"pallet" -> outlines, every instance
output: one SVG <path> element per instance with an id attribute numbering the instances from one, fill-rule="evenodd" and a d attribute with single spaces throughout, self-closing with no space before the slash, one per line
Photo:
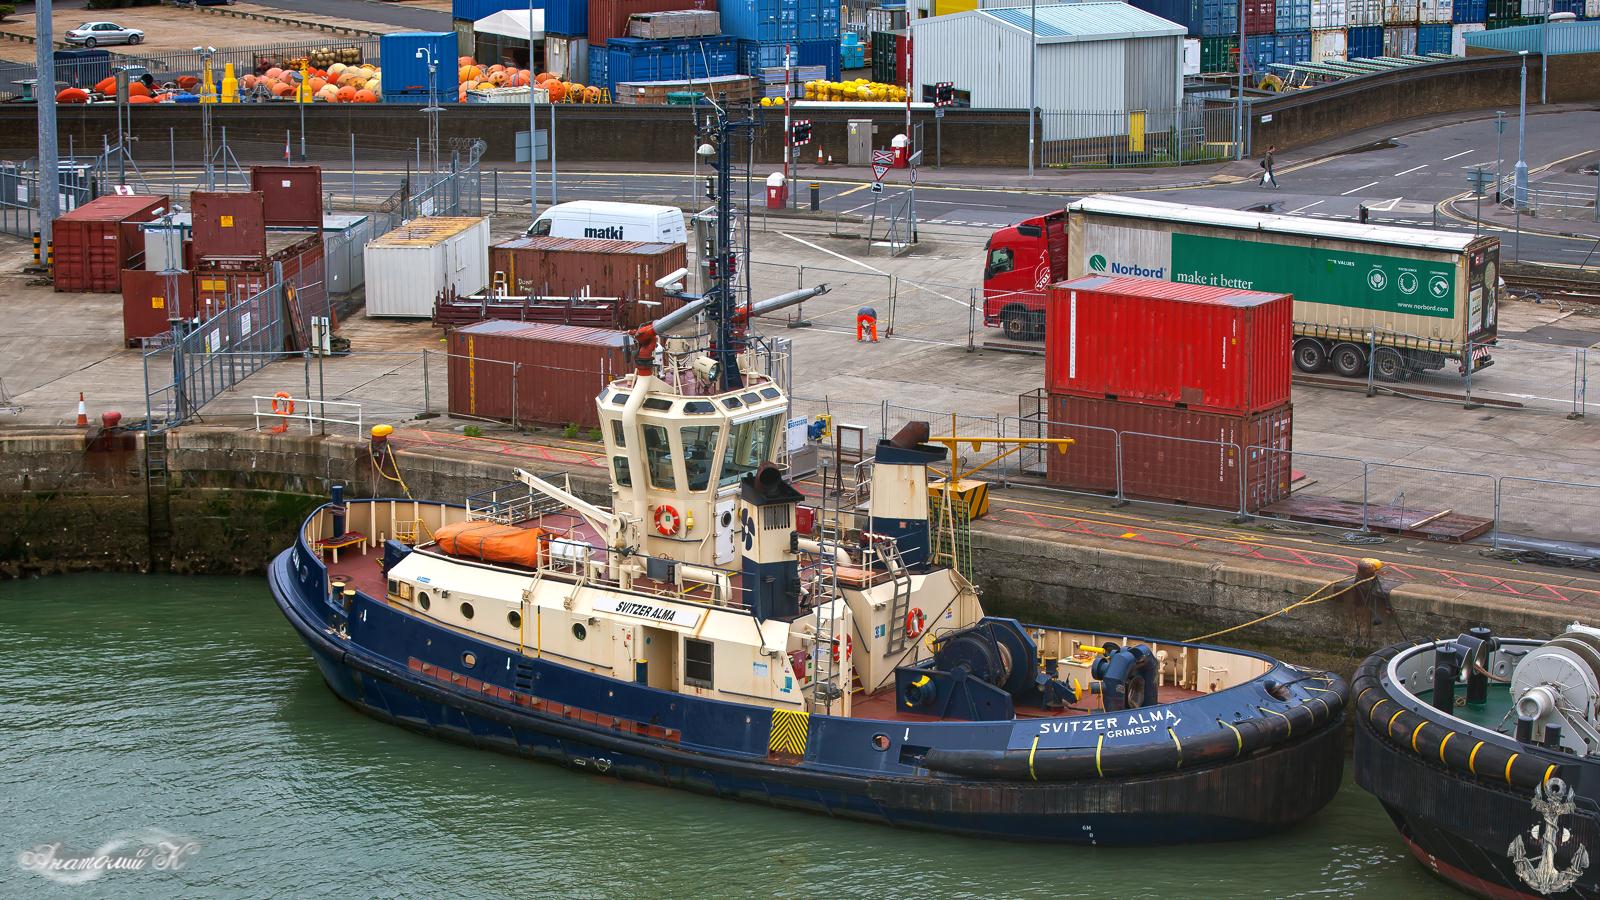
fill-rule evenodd
<path id="1" fill-rule="evenodd" d="M 641 82 L 618 82 L 615 87 L 613 102 L 620 105 L 666 105 L 669 94 L 689 91 L 701 93 L 716 101 L 738 102 L 759 99 L 762 89 L 756 78 L 740 75 L 732 75 L 692 80 Z"/>
<path id="2" fill-rule="evenodd" d="M 1492 520 L 1457 513 L 1452 510 L 1429 510 L 1385 505 L 1367 505 L 1366 524 L 1370 530 L 1416 538 L 1447 543 L 1465 543 L 1487 533 L 1493 525 Z M 1363 523 L 1362 507 L 1360 503 L 1301 493 L 1261 508 L 1256 514 L 1309 523 L 1359 529 Z"/>
<path id="3" fill-rule="evenodd" d="M 543 299 L 530 302 L 525 298 L 441 297 L 436 299 L 433 315 L 433 324 L 449 329 L 491 320 L 505 320 L 552 324 L 566 324 L 608 329 L 620 329 L 619 305 L 613 301 L 585 302 L 577 300 L 552 302 Z"/>

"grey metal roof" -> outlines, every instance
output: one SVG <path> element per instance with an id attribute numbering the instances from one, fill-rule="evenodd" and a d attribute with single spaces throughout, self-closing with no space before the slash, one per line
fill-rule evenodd
<path id="1" fill-rule="evenodd" d="M 1040 44 L 1080 41 L 1113 40 L 1129 38 L 1187 35 L 1185 27 L 1123 2 L 1083 2 L 1037 6 L 1033 29 Z M 978 14 L 1026 32 L 1030 31 L 1030 9 L 1025 7 L 977 9 Z"/>

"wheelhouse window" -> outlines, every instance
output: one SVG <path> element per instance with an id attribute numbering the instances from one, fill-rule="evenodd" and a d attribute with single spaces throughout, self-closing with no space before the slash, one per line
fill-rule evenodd
<path id="1" fill-rule="evenodd" d="M 681 428 L 680 433 L 688 488 L 692 491 L 703 491 L 709 487 L 720 431 L 719 426 L 689 426 Z"/>
<path id="2" fill-rule="evenodd" d="M 668 429 L 664 426 L 645 424 L 642 428 L 644 450 L 651 486 L 661 489 L 675 489 L 676 484 Z"/>
<path id="3" fill-rule="evenodd" d="M 773 415 L 754 419 L 732 426 L 723 460 L 720 482 L 723 486 L 735 484 L 744 476 L 753 472 L 766 460 L 772 447 L 778 424 L 778 416 Z"/>
<path id="4" fill-rule="evenodd" d="M 627 447 L 625 433 L 625 429 L 620 419 L 614 419 L 611 423 L 612 427 L 613 441 L 616 447 L 622 448 Z"/>
<path id="5" fill-rule="evenodd" d="M 713 656 L 714 646 L 712 642 L 685 637 L 684 667 L 684 681 L 686 685 L 710 689 L 713 685 Z"/>
<path id="6" fill-rule="evenodd" d="M 614 471 L 614 477 L 617 484 L 626 487 L 631 487 L 631 473 L 629 469 L 627 457 L 618 455 L 612 458 Z"/>

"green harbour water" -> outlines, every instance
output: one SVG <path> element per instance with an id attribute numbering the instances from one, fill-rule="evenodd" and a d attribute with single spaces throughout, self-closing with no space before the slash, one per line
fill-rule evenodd
<path id="1" fill-rule="evenodd" d="M 1456 897 L 1406 855 L 1380 807 L 1349 780 L 1329 807 L 1303 826 L 1255 842 L 1123 850 L 1011 844 L 897 830 L 625 783 L 428 739 L 366 718 L 334 697 L 271 600 L 264 579 L 85 575 L 0 583 L 0 811 L 0 898 L 409 897 L 941 897 L 1160 898 Z M 38 848 L 56 845 L 58 854 L 154 847 L 181 866 L 98 873 L 37 872 Z"/>

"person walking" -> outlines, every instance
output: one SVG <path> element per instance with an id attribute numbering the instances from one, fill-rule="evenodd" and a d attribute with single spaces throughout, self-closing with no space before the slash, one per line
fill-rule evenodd
<path id="1" fill-rule="evenodd" d="M 1262 170 L 1260 181 L 1261 186 L 1266 187 L 1269 182 L 1275 190 L 1279 187 L 1275 174 L 1275 161 L 1276 145 L 1270 145 L 1260 163 Z"/>
<path id="2" fill-rule="evenodd" d="M 877 315 L 876 310 L 869 306 L 864 306 L 859 309 L 856 322 L 857 341 L 861 342 L 866 334 L 870 334 L 870 341 L 874 343 L 878 342 Z"/>

